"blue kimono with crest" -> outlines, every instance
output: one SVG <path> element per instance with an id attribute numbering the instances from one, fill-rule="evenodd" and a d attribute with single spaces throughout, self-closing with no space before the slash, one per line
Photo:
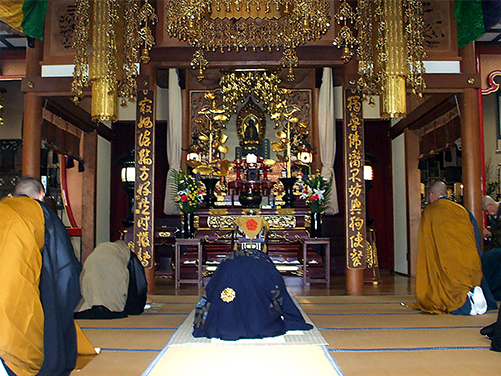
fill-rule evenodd
<path id="1" fill-rule="evenodd" d="M 220 265 L 213 275 L 196 307 L 193 333 L 194 337 L 204 337 L 231 340 L 270 337 L 282 335 L 289 330 L 308 330 L 314 327 L 310 324 L 306 323 L 301 313 L 288 293 L 283 279 L 268 255 L 259 250 L 254 249 L 234 250 Z"/>

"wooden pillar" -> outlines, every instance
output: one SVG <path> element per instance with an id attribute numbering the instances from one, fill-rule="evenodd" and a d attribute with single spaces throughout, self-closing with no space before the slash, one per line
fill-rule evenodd
<path id="1" fill-rule="evenodd" d="M 356 77 L 358 69 L 358 63 L 354 60 L 351 61 L 343 66 L 343 134 L 345 141 L 344 155 L 345 161 L 345 166 L 349 165 L 346 161 L 348 157 L 346 147 L 348 116 L 348 104 L 346 98 L 348 89 L 352 88 L 356 88 Z M 349 246 L 350 242 L 347 238 L 346 244 L 347 248 L 346 252 L 347 256 L 346 279 L 346 290 L 348 295 L 363 295 L 365 258 L 365 251 L 362 257 L 363 267 L 361 268 L 347 267 L 350 263 L 349 259 L 351 250 Z M 350 201 L 347 194 L 345 202 L 345 216 L 346 220 L 345 225 L 345 232 L 348 238 L 349 215 L 348 215 L 350 208 Z M 348 179 L 350 171 L 345 170 L 344 174 L 345 188 L 351 183 Z M 364 222 L 366 221 L 365 208 L 365 199 L 362 199 L 363 205 L 363 209 L 360 215 Z M 362 131 L 363 129 L 363 124 L 362 113 L 360 109 L 360 118 Z M 362 148 L 362 163 L 365 163 L 365 156 Z M 365 223 L 363 226 L 363 238 L 365 243 Z M 364 187 L 363 179 L 361 185 Z M 365 192 L 363 192 L 363 197 L 365 197 Z"/>
<path id="2" fill-rule="evenodd" d="M 405 170 L 406 188 L 407 196 L 406 200 L 407 208 L 407 222 L 408 234 L 407 241 L 408 271 L 411 276 L 416 276 L 417 250 L 417 244 L 420 220 L 421 216 L 421 190 L 420 171 L 418 168 L 418 162 L 420 151 L 419 136 L 417 132 L 405 129 L 404 133 L 405 153 Z"/>
<path id="3" fill-rule="evenodd" d="M 96 212 L 97 190 L 97 156 L 98 134 L 97 130 L 92 132 L 85 132 L 83 136 L 83 158 L 85 162 L 85 169 L 82 180 L 82 201 L 85 205 L 82 205 L 82 225 L 81 254 L 82 258 L 81 262 L 84 263 L 86 259 L 93 251 L 96 245 Z"/>
<path id="4" fill-rule="evenodd" d="M 151 216 L 150 225 L 154 228 L 149 230 L 149 242 L 151 246 L 151 255 L 150 267 L 144 268 L 148 286 L 148 294 L 154 294 L 155 292 L 155 241 L 154 237 L 155 217 L 153 201 L 154 203 L 154 168 L 156 156 L 155 153 L 155 140 L 156 118 L 156 92 L 156 68 L 151 63 L 141 65 L 141 72 L 149 77 L 149 82 L 148 84 L 149 88 L 153 93 L 153 128 L 151 132 L 151 146 L 148 148 L 153 151 L 151 159 L 152 159 L 151 170 L 152 178 L 150 178 L 152 183 L 150 209 Z M 139 175 L 138 153 L 140 149 L 140 140 L 138 140 L 139 131 L 138 131 L 136 122 L 135 142 L 136 148 L 136 173 L 135 202 L 136 207 L 135 222 L 137 222 L 138 214 L 138 199 L 139 197 L 137 193 L 138 183 L 137 179 Z M 135 236 L 137 230 L 135 228 Z M 137 227 L 136 224 L 133 226 Z"/>
<path id="5" fill-rule="evenodd" d="M 191 136 L 191 114 L 190 92 L 189 81 L 186 77 L 185 85 L 181 88 L 182 104 L 182 111 L 183 115 L 182 124 L 183 129 L 182 142 L 181 167 L 182 170 L 186 169 L 186 163 L 187 151 L 192 141 Z M 187 76 L 187 73 L 184 75 Z"/>
<path id="6" fill-rule="evenodd" d="M 41 132 L 42 116 L 42 98 L 36 93 L 25 93 L 24 104 L 23 133 L 22 172 L 23 176 L 30 176 L 39 179 L 40 175 Z M 27 48 L 26 61 L 26 77 L 31 78 L 41 77 L 41 62 L 43 54 L 43 46 L 41 41 L 36 39 L 34 48 Z M 29 82 L 28 85 L 33 85 L 33 82 Z"/>
<path id="7" fill-rule="evenodd" d="M 464 206 L 472 212 L 479 224 L 483 223 L 481 199 L 482 195 L 481 180 L 481 172 L 482 170 L 480 153 L 481 149 L 480 129 L 477 88 L 465 88 L 463 92 L 459 96 L 462 150 L 462 174 L 464 189 L 464 194 L 463 198 Z M 475 74 L 477 70 L 474 43 L 471 43 L 460 50 L 462 72 L 466 74 Z M 471 84 L 475 83 L 472 80 Z"/>
<path id="8" fill-rule="evenodd" d="M 311 168 L 312 174 L 322 170 L 322 165 L 320 149 L 318 116 L 313 116 L 311 127 L 311 133 L 310 131 L 311 138 L 310 142 L 313 150 L 312 151 L 314 155 L 313 160 L 311 164 Z M 312 114 L 318 114 L 319 108 L 319 98 L 320 88 L 316 84 L 316 76 L 317 72 L 315 72 L 315 86 L 312 93 Z M 323 71 L 319 68 L 321 73 Z"/>

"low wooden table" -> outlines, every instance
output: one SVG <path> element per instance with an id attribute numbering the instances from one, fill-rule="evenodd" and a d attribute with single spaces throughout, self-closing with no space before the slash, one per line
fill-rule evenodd
<path id="1" fill-rule="evenodd" d="M 303 240 L 303 284 L 307 284 L 309 282 L 325 282 L 328 288 L 330 285 L 330 238 L 309 238 Z M 325 274 L 325 278 L 312 279 L 308 277 L 308 262 L 307 258 L 308 245 L 320 245 L 324 247 L 324 260 Z"/>
<path id="2" fill-rule="evenodd" d="M 201 239 L 197 238 L 191 239 L 177 238 L 175 245 L 175 289 L 178 289 L 181 283 L 197 283 L 199 288 L 202 286 L 202 270 L 203 266 L 202 253 L 202 248 Z M 197 279 L 181 279 L 180 268 L 181 252 L 181 248 L 184 246 L 196 246 L 198 251 L 197 260 Z"/>

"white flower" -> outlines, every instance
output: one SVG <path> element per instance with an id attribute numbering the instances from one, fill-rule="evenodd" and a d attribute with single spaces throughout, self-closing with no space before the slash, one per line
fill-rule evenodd
<path id="1" fill-rule="evenodd" d="M 325 192 L 325 190 L 313 189 L 315 195 L 316 194 L 318 196 L 318 200 L 321 201 L 324 199 L 324 195 L 323 195 Z"/>

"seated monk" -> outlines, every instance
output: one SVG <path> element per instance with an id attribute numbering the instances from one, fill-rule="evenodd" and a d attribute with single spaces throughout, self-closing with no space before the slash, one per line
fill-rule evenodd
<path id="1" fill-rule="evenodd" d="M 124 241 L 118 240 L 114 242 L 107 242 L 99 244 L 86 260 L 83 268 L 81 284 L 82 288 L 83 302 L 75 314 L 76 319 L 110 319 L 127 317 L 129 315 L 139 315 L 144 311 L 147 295 L 147 285 L 144 270 L 136 255 L 132 252 Z"/>
<path id="2" fill-rule="evenodd" d="M 312 325 L 306 323 L 301 313 L 288 293 L 283 279 L 270 258 L 262 251 L 251 246 L 247 248 L 240 248 L 233 250 L 214 273 L 197 305 L 195 313 L 193 336 L 232 340 L 269 337 L 283 335 L 289 330 L 307 330 L 312 329 Z M 240 226 L 250 239 L 254 239 L 266 224 L 262 217 L 245 217 L 250 219 Z"/>
<path id="3" fill-rule="evenodd" d="M 480 234 L 473 216 L 463 207 L 447 198 L 447 188 L 443 182 L 437 181 L 430 188 L 429 199 L 430 203 L 423 211 L 419 229 L 416 280 L 416 293 L 417 303 L 410 303 L 410 307 L 430 313 L 439 314 L 447 313 L 465 315 L 480 315 L 486 312 L 488 308 L 497 308 L 487 285 L 482 282 L 482 272 L 479 251 Z"/>
<path id="4" fill-rule="evenodd" d="M 489 227 L 489 229 L 484 229 L 484 252 L 481 257 L 482 263 L 482 272 L 490 287 L 493 295 L 496 300 L 501 300 L 501 205 L 489 196 L 484 196 L 482 199 L 482 206 L 485 213 L 486 211 Z"/>
<path id="5" fill-rule="evenodd" d="M 11 197 L 4 197 L 0 203 L 0 375 L 19 376 L 69 376 L 75 368 L 82 368 L 85 362 L 97 354 L 92 345 L 73 319 L 73 314 L 81 299 L 79 278 L 81 266 L 77 259 L 67 230 L 55 212 L 41 201 L 45 195 L 44 187 L 39 180 L 31 177 L 23 177 L 18 182 Z"/>

